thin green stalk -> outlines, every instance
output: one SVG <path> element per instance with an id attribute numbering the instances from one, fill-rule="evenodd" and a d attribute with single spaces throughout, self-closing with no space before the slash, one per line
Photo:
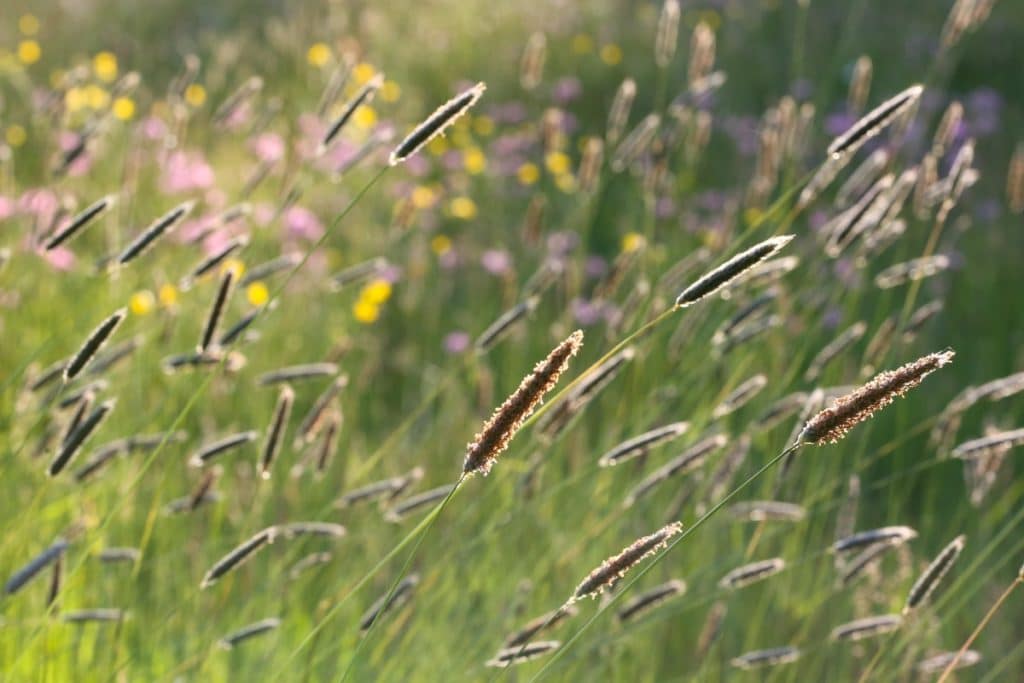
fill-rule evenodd
<path id="1" fill-rule="evenodd" d="M 965 653 L 1005 602 L 1019 585 L 1024 582 L 1024 576 L 1018 576 L 1005 590 L 994 603 L 981 621 L 961 647 L 956 654 L 943 671 L 937 683 L 944 683 Z"/>

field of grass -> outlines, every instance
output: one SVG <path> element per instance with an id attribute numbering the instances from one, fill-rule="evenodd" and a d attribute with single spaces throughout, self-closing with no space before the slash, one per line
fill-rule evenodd
<path id="1" fill-rule="evenodd" d="M 1021 681 L 1024 663 L 1024 521 L 1024 487 L 1014 447 L 1024 443 L 1024 267 L 1024 92 L 1020 86 L 1024 7 L 1018 0 L 806 0 L 453 2 L 6 0 L 0 10 L 0 521 L 0 681 L 535 681 L 915 681 L 940 679 L 935 657 L 956 651 L 983 624 L 949 681 Z M 870 378 L 922 358 L 935 372 L 834 443 L 807 443 L 835 398 L 879 388 Z M 481 81 L 487 90 L 439 135 L 396 165 L 388 157 L 433 110 Z M 571 599 L 593 569 L 659 528 L 671 535 L 595 598 Z M 681 296 L 721 264 L 777 236 L 775 251 L 701 298 Z M 583 345 L 531 418 L 524 413 L 548 355 L 563 352 L 579 329 Z M 858 119 L 901 96 L 865 139 L 831 154 Z M 902 527 L 894 538 L 836 553 L 835 542 L 880 527 Z M 842 636 L 844 624 L 887 616 L 885 632 Z M 668 597 L 626 618 L 622 611 L 652 588 Z M 726 581 L 732 571 L 773 560 L 756 581 Z M 627 451 L 624 442 L 676 424 L 662 440 Z M 537 631 L 505 651 L 509 637 L 539 616 Z M 209 446 L 237 434 L 240 444 L 211 455 Z M 773 662 L 743 656 L 780 647 Z M 253 538 L 242 564 L 229 555 Z M 270 373 L 315 364 L 283 380 Z M 987 435 L 987 448 L 961 447 Z"/>

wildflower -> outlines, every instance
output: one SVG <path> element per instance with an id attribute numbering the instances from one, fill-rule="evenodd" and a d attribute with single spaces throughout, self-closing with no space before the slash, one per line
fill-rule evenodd
<path id="1" fill-rule="evenodd" d="M 324 67 L 330 60 L 332 55 L 329 46 L 322 42 L 317 42 L 309 47 L 307 53 L 307 62 L 312 66 L 319 68 Z"/>

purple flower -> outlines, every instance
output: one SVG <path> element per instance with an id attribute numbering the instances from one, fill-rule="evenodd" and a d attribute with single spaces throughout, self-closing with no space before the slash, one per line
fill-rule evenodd
<path id="1" fill-rule="evenodd" d="M 284 158 L 286 149 L 284 139 L 279 135 L 272 132 L 264 132 L 252 141 L 250 145 L 253 152 L 260 161 L 267 163 L 273 163 L 279 161 Z"/>
<path id="2" fill-rule="evenodd" d="M 154 116 L 150 116 L 142 121 L 141 126 L 142 135 L 146 138 L 152 141 L 156 141 L 163 140 L 167 134 L 168 130 L 166 123 L 158 117 Z"/>
<path id="3" fill-rule="evenodd" d="M 972 92 L 968 97 L 965 106 L 970 127 L 974 134 L 980 136 L 991 135 L 999 129 L 1001 111 L 1003 104 L 1002 97 L 994 89 L 982 87 Z"/>
<path id="4" fill-rule="evenodd" d="M 834 137 L 840 135 L 848 130 L 856 121 L 856 117 L 846 111 L 832 113 L 827 115 L 825 121 L 825 129 L 828 134 Z"/>
<path id="5" fill-rule="evenodd" d="M 655 204 L 655 216 L 660 220 L 664 220 L 669 218 L 676 213 L 676 206 L 674 200 L 670 197 L 659 197 Z"/>
<path id="6" fill-rule="evenodd" d="M 317 216 L 311 211 L 301 206 L 295 205 L 286 210 L 282 217 L 283 224 L 286 234 L 291 237 L 314 241 L 319 239 L 324 233 L 323 225 Z"/>
<path id="7" fill-rule="evenodd" d="M 512 265 L 512 261 L 508 252 L 504 250 L 490 249 L 484 252 L 481 256 L 480 262 L 484 269 L 492 275 L 501 276 L 510 272 Z"/>
<path id="8" fill-rule="evenodd" d="M 604 276 L 608 271 L 608 266 L 607 262 L 603 257 L 596 255 L 590 255 L 586 260 L 584 270 L 587 277 L 594 279 L 598 279 Z"/>
<path id="9" fill-rule="evenodd" d="M 602 305 L 589 300 L 578 298 L 574 298 L 571 303 L 571 308 L 574 318 L 578 324 L 585 326 L 591 326 L 596 324 L 602 320 L 603 316 Z"/>
<path id="10" fill-rule="evenodd" d="M 579 242 L 579 237 L 575 232 L 567 231 L 558 231 L 550 234 L 547 239 L 547 245 L 550 255 L 556 258 L 563 258 L 576 248 Z"/>
<path id="11" fill-rule="evenodd" d="M 446 352 L 453 354 L 458 354 L 468 350 L 470 343 L 470 337 L 468 333 L 460 330 L 451 332 L 444 337 L 443 343 L 443 347 Z"/>
<path id="12" fill-rule="evenodd" d="M 790 91 L 791 95 L 798 101 L 804 101 L 809 99 L 813 96 L 814 90 L 813 84 L 810 80 L 802 78 L 796 80 L 791 84 Z"/>
<path id="13" fill-rule="evenodd" d="M 526 106 L 522 102 L 516 101 L 492 106 L 487 111 L 491 118 L 498 124 L 517 124 L 525 121 L 528 115 Z"/>
<path id="14" fill-rule="evenodd" d="M 582 92 L 582 85 L 580 80 L 574 76 L 568 76 L 560 79 L 555 83 L 552 89 L 552 97 L 557 104 L 567 104 L 578 98 Z"/>

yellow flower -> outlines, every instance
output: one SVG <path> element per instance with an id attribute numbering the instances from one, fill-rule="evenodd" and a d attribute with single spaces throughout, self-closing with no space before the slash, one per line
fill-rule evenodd
<path id="1" fill-rule="evenodd" d="M 130 298 L 129 306 L 132 314 L 141 316 L 150 313 L 154 308 L 156 304 L 156 299 L 151 291 L 147 290 L 142 290 L 133 294 Z"/>
<path id="2" fill-rule="evenodd" d="M 25 143 L 27 139 L 27 133 L 24 127 L 17 124 L 13 124 L 6 129 L 5 136 L 6 142 L 12 147 L 18 147 Z"/>
<path id="3" fill-rule="evenodd" d="M 93 59 L 93 70 L 97 78 L 105 82 L 111 82 L 116 79 L 118 72 L 118 62 L 116 56 L 112 53 L 108 51 L 102 51 L 95 55 Z"/>
<path id="4" fill-rule="evenodd" d="M 590 35 L 581 33 L 574 36 L 571 44 L 573 52 L 577 54 L 583 54 L 590 53 L 594 47 L 594 43 L 593 39 Z"/>
<path id="5" fill-rule="evenodd" d="M 548 170 L 553 174 L 558 175 L 567 173 L 571 168 L 571 160 L 567 155 L 561 152 L 550 152 L 545 157 L 545 164 Z"/>
<path id="6" fill-rule="evenodd" d="M 207 96 L 206 89 L 200 84 L 194 83 L 187 86 L 187 87 L 184 93 L 184 100 L 191 106 L 197 108 L 201 106 L 205 103 Z"/>
<path id="7" fill-rule="evenodd" d="M 540 176 L 540 171 L 537 165 L 530 162 L 525 162 L 517 169 L 517 176 L 520 183 L 524 185 L 531 185 L 537 182 Z"/>
<path id="8" fill-rule="evenodd" d="M 575 176 L 571 173 L 560 173 L 555 178 L 555 185 L 563 192 L 569 194 L 575 192 L 577 188 Z"/>
<path id="9" fill-rule="evenodd" d="M 395 81 L 385 80 L 380 89 L 380 96 L 383 101 L 389 103 L 397 101 L 400 97 L 401 93 L 401 88 Z"/>
<path id="10" fill-rule="evenodd" d="M 371 302 L 360 299 L 353 305 L 353 313 L 357 321 L 364 324 L 370 324 L 374 322 L 379 318 L 380 312 L 379 306 Z"/>
<path id="11" fill-rule="evenodd" d="M 232 272 L 236 281 L 241 278 L 245 271 L 245 266 L 243 262 L 236 258 L 229 258 L 220 266 L 220 273 L 223 274 L 229 271 Z"/>
<path id="12" fill-rule="evenodd" d="M 392 286 L 390 282 L 382 278 L 376 278 L 365 285 L 362 289 L 359 297 L 364 301 L 378 306 L 384 303 L 390 298 L 392 291 Z"/>
<path id="13" fill-rule="evenodd" d="M 600 58 L 607 64 L 611 66 L 617 65 L 622 61 L 623 55 L 623 50 L 616 44 L 610 43 L 603 46 L 600 51 Z"/>
<path id="14" fill-rule="evenodd" d="M 461 129 L 453 128 L 450 137 L 451 144 L 456 148 L 461 149 L 471 146 L 473 142 L 472 137 L 466 129 Z"/>
<path id="15" fill-rule="evenodd" d="M 469 198 L 464 196 L 460 196 L 452 199 L 449 205 L 449 210 L 452 216 L 465 220 L 470 220 L 476 217 L 478 212 L 475 202 Z"/>
<path id="16" fill-rule="evenodd" d="M 160 305 L 166 308 L 170 308 L 176 306 L 178 299 L 178 290 L 173 284 L 164 284 L 159 288 L 157 296 Z"/>
<path id="17" fill-rule="evenodd" d="M 484 115 L 473 118 L 473 130 L 477 135 L 485 137 L 490 135 L 494 132 L 495 126 L 494 120 L 488 116 Z"/>
<path id="18" fill-rule="evenodd" d="M 362 61 L 353 68 L 353 77 L 357 85 L 362 85 L 369 81 L 376 73 L 376 69 L 370 64 Z"/>
<path id="19" fill-rule="evenodd" d="M 266 285 L 261 281 L 256 281 L 249 285 L 246 290 L 246 296 L 249 303 L 253 306 L 259 307 L 265 305 L 269 300 L 269 291 Z"/>
<path id="20" fill-rule="evenodd" d="M 623 252 L 628 253 L 637 251 L 646 245 L 646 241 L 643 235 L 635 232 L 629 232 L 622 237 L 621 248 Z"/>
<path id="21" fill-rule="evenodd" d="M 441 156 L 447 151 L 449 147 L 447 139 L 442 135 L 438 135 L 430 140 L 427 145 L 427 148 L 430 153 L 436 156 Z"/>
<path id="22" fill-rule="evenodd" d="M 372 107 L 365 105 L 360 105 L 353 114 L 353 120 L 356 126 L 365 129 L 371 129 L 377 120 L 377 116 L 376 112 Z"/>
<path id="23" fill-rule="evenodd" d="M 23 64 L 28 65 L 33 64 L 39 60 L 41 56 L 41 49 L 38 43 L 34 40 L 24 40 L 19 43 L 17 51 L 18 58 Z"/>
<path id="24" fill-rule="evenodd" d="M 89 107 L 95 110 L 105 109 L 110 104 L 110 94 L 103 88 L 95 84 L 89 84 L 84 89 L 84 96 Z"/>
<path id="25" fill-rule="evenodd" d="M 330 60 L 332 55 L 330 47 L 326 44 L 322 42 L 317 42 L 309 47 L 306 55 L 308 63 L 312 66 L 319 68 L 324 67 Z"/>
<path id="26" fill-rule="evenodd" d="M 486 167 L 486 156 L 480 148 L 476 147 L 471 147 L 464 152 L 463 157 L 463 164 L 467 172 L 474 175 L 482 173 Z"/>
<path id="27" fill-rule="evenodd" d="M 452 247 L 452 243 L 450 238 L 442 234 L 438 234 L 431 239 L 430 245 L 433 252 L 439 256 L 448 253 Z"/>
<path id="28" fill-rule="evenodd" d="M 435 194 L 433 190 L 428 187 L 420 185 L 414 188 L 411 194 L 411 200 L 414 207 L 418 209 L 426 209 L 433 205 L 435 201 Z"/>
<path id="29" fill-rule="evenodd" d="M 135 109 L 135 103 L 130 97 L 118 97 L 113 104 L 112 110 L 115 117 L 123 121 L 129 120 L 134 117 Z"/>
<path id="30" fill-rule="evenodd" d="M 19 18 L 18 23 L 19 30 L 23 35 L 30 36 L 34 35 L 38 32 L 40 24 L 38 19 L 33 14 L 24 14 Z"/>
<path id="31" fill-rule="evenodd" d="M 84 89 L 79 87 L 72 87 L 67 90 L 65 94 L 65 106 L 69 112 L 74 113 L 86 107 L 88 103 L 88 100 Z"/>

